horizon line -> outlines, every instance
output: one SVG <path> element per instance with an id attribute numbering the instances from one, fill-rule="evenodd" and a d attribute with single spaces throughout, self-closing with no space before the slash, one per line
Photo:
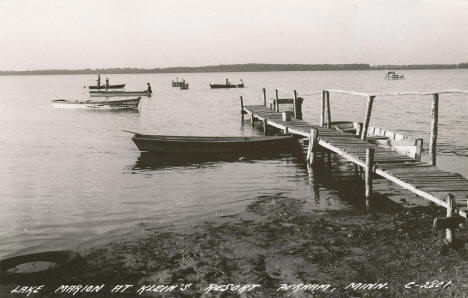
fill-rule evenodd
<path id="1" fill-rule="evenodd" d="M 31 73 L 56 72 L 71 72 L 92 73 L 100 71 L 125 71 L 152 72 L 165 72 L 170 73 L 176 70 L 197 70 L 200 72 L 216 72 L 215 69 L 220 69 L 219 71 L 239 72 L 268 71 L 301 71 L 340 70 L 380 70 L 388 68 L 399 69 L 421 69 L 454 68 L 468 68 L 468 62 L 453 63 L 411 64 L 379 64 L 357 63 L 327 63 L 315 64 L 293 63 L 249 63 L 227 64 L 208 65 L 198 66 L 181 66 L 159 67 L 148 68 L 136 67 L 123 67 L 91 68 L 58 68 L 18 70 L 0 70 L 0 74 Z M 235 70 L 223 70 L 219 68 L 231 68 L 234 67 L 240 67 L 243 69 Z M 278 69 L 263 69 L 266 67 L 280 68 Z"/>

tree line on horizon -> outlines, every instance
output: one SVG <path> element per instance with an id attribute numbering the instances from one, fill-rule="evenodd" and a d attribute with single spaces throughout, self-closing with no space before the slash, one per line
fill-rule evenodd
<path id="1" fill-rule="evenodd" d="M 423 64 L 401 65 L 379 65 L 359 64 L 263 64 L 252 63 L 248 64 L 237 64 L 189 67 L 182 66 L 178 67 L 158 68 L 144 69 L 146 68 L 118 68 L 76 69 L 61 69 L 39 70 L 9 71 L 0 71 L 0 75 L 56 75 L 79 74 L 122 74 L 145 73 L 194 73 L 217 72 L 257 72 L 280 71 L 332 71 L 355 70 L 393 70 L 416 69 L 449 69 L 468 68 L 468 63 L 450 64 Z"/>

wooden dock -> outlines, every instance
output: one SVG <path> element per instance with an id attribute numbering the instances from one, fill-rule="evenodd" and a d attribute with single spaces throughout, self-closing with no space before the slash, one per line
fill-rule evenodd
<path id="1" fill-rule="evenodd" d="M 314 125 L 302 120 L 302 113 L 287 120 L 279 108 L 279 104 L 293 104 L 293 115 L 297 110 L 301 111 L 300 104 L 303 100 L 299 100 L 295 91 L 293 99 L 280 99 L 276 90 L 276 97 L 268 108 L 264 89 L 264 104 L 244 106 L 241 96 L 241 108 L 242 118 L 245 114 L 250 116 L 252 125 L 258 121 L 262 122 L 265 135 L 270 127 L 275 127 L 283 132 L 309 138 L 308 160 L 311 165 L 314 159 L 314 151 L 326 149 L 341 156 L 347 160 L 364 169 L 366 185 L 366 206 L 369 207 L 372 196 L 372 176 L 377 175 L 395 183 L 404 188 L 447 209 L 447 218 L 463 217 L 467 219 L 468 207 L 468 180 L 461 175 L 438 169 L 435 165 L 435 149 L 431 157 L 434 165 L 422 162 L 417 159 L 401 154 L 387 147 L 383 147 L 369 142 L 366 138 L 373 98 L 369 98 L 364 126 L 357 135 L 340 131 L 332 127 L 329 105 L 329 95 L 324 92 L 322 96 L 322 117 L 320 125 Z M 447 225 L 443 224 L 438 227 L 447 228 L 447 235 L 446 242 L 452 243 L 453 231 L 461 220 L 456 220 Z M 436 142 L 436 138 L 431 141 L 430 148 Z"/>

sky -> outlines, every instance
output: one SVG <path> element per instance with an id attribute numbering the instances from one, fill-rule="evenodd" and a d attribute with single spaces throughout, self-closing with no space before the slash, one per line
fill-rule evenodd
<path id="1" fill-rule="evenodd" d="M 361 63 L 376 64 L 447 64 L 468 62 L 468 0 L 280 0 L 240 0 L 234 1 L 214 0 L 0 0 L 0 70 L 73 69 L 125 67 L 149 68 L 162 67 L 252 63 L 319 64 Z"/>

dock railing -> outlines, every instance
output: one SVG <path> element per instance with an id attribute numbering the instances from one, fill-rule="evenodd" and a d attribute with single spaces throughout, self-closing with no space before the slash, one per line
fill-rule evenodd
<path id="1" fill-rule="evenodd" d="M 292 112 L 295 118 L 301 120 L 302 120 L 302 104 L 304 99 L 303 98 L 298 96 L 297 90 L 293 90 L 293 97 L 289 98 L 280 98 L 279 95 L 279 89 L 275 89 L 275 96 L 274 98 L 270 100 L 269 107 L 270 109 L 275 111 L 278 112 L 280 111 L 280 105 L 292 105 Z M 267 101 L 266 88 L 261 89 L 263 92 L 264 106 L 267 106 Z"/>
<path id="2" fill-rule="evenodd" d="M 384 93 L 375 93 L 373 94 L 343 90 L 333 89 L 327 89 L 322 91 L 321 118 L 321 126 L 325 127 L 325 116 L 327 127 L 331 128 L 330 92 L 331 93 L 345 94 L 366 97 L 367 101 L 365 116 L 363 120 L 363 126 L 360 132 L 360 137 L 363 141 L 367 137 L 374 99 L 378 96 L 406 96 L 411 95 L 428 96 L 432 96 L 431 127 L 429 145 L 429 152 L 431 164 L 435 166 L 437 162 L 436 156 L 436 152 L 438 132 L 439 104 L 439 94 L 468 94 L 468 90 L 453 89 L 447 90 L 439 90 L 428 92 L 406 92 Z"/>

